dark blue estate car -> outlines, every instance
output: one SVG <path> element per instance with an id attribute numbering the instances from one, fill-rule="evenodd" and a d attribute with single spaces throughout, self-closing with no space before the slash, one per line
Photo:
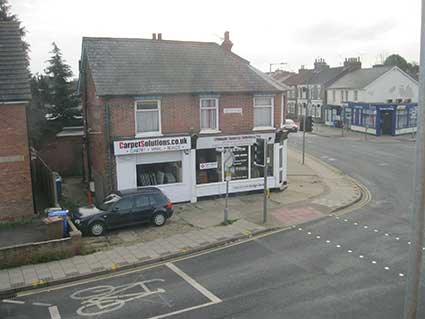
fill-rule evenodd
<path id="1" fill-rule="evenodd" d="M 172 217 L 173 211 L 172 204 L 168 198 L 158 188 L 152 187 L 148 187 L 140 189 L 121 191 L 107 196 L 101 205 L 92 205 L 78 208 L 73 214 L 72 219 L 74 223 L 82 232 L 97 236 L 102 235 L 106 230 L 144 223 L 151 223 L 156 226 L 163 226 L 168 218 Z"/>

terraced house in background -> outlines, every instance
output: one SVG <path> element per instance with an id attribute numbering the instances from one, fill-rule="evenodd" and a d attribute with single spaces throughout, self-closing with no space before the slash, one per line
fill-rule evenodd
<path id="1" fill-rule="evenodd" d="M 250 191 L 263 188 L 263 170 L 253 164 L 253 147 L 256 137 L 267 138 L 270 163 L 268 184 L 269 188 L 282 188 L 286 183 L 286 141 L 281 140 L 278 133 L 285 121 L 286 107 L 285 88 L 256 69 L 248 61 L 231 52 L 233 44 L 227 31 L 222 45 L 214 43 L 164 40 L 161 34 L 153 34 L 152 39 L 107 38 L 83 38 L 79 88 L 82 98 L 86 136 L 87 164 L 92 186 L 98 200 L 111 191 L 156 185 L 174 202 L 195 201 L 200 197 L 225 193 L 225 183 L 222 151 L 227 147 L 236 147 L 230 192 Z"/>
<path id="2" fill-rule="evenodd" d="M 34 212 L 30 167 L 30 157 L 28 140 L 26 107 L 31 99 L 29 78 L 23 45 L 19 31 L 19 24 L 12 22 L 0 22 L 0 96 L 0 220 L 6 220 L 24 217 L 33 216 Z"/>

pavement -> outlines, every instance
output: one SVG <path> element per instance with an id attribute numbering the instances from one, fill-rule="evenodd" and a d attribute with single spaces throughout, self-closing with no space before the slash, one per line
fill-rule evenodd
<path id="1" fill-rule="evenodd" d="M 94 253 L 51 262 L 8 269 L 0 271 L 0 296 L 12 295 L 19 291 L 67 282 L 125 269 L 146 265 L 223 245 L 277 229 L 288 228 L 292 225 L 299 225 L 323 218 L 334 212 L 351 206 L 360 201 L 365 193 L 365 188 L 354 180 L 333 167 L 316 158 L 307 155 L 305 165 L 301 165 L 301 154 L 292 148 L 288 152 L 288 189 L 281 192 L 272 192 L 268 203 L 269 211 L 267 223 L 262 224 L 262 194 L 258 193 L 229 197 L 229 219 L 233 223 L 222 226 L 224 199 L 202 200 L 196 203 L 175 205 L 175 214 L 163 228 L 146 227 L 136 228 L 113 233 L 100 240 L 88 239 L 87 243 L 103 250 Z M 149 228 L 150 236 L 141 236 L 139 232 L 146 232 Z"/>
<path id="2" fill-rule="evenodd" d="M 416 142 L 416 135 L 411 133 L 407 134 L 400 135 L 394 136 L 386 135 L 380 136 L 376 136 L 355 131 L 348 129 L 337 128 L 328 126 L 321 123 L 314 123 L 313 130 L 310 134 L 318 135 L 323 137 L 338 138 L 342 138 L 346 140 L 357 141 L 365 141 L 383 143 L 397 143 L 401 141 L 406 142 Z"/>

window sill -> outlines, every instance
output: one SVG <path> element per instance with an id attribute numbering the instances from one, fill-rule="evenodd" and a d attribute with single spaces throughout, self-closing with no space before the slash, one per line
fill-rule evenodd
<path id="1" fill-rule="evenodd" d="M 265 126 L 263 127 L 255 127 L 254 126 L 253 131 L 263 131 L 272 130 L 276 130 L 276 128 L 275 127 L 267 126 L 267 127 Z"/>
<path id="2" fill-rule="evenodd" d="M 137 138 L 146 137 L 159 137 L 164 135 L 160 132 L 145 132 L 143 133 L 138 133 L 134 136 Z"/>
<path id="3" fill-rule="evenodd" d="M 221 130 L 217 130 L 208 129 L 204 130 L 202 130 L 201 129 L 200 134 L 217 134 L 221 133 Z"/>

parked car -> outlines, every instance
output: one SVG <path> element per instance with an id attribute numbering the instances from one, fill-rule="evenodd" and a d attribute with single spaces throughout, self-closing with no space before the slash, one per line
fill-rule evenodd
<path id="1" fill-rule="evenodd" d="M 283 129 L 288 130 L 290 132 L 296 132 L 298 131 L 298 127 L 293 120 L 290 119 L 286 119 L 285 122 L 284 126 L 283 124 Z"/>
<path id="2" fill-rule="evenodd" d="M 163 226 L 173 213 L 172 203 L 158 188 L 152 187 L 147 187 L 140 189 L 122 191 L 108 195 L 100 205 L 92 205 L 78 208 L 73 214 L 72 219 L 74 223 L 82 232 L 97 236 L 103 235 L 106 230 L 144 223 L 151 223 L 156 226 Z"/>

